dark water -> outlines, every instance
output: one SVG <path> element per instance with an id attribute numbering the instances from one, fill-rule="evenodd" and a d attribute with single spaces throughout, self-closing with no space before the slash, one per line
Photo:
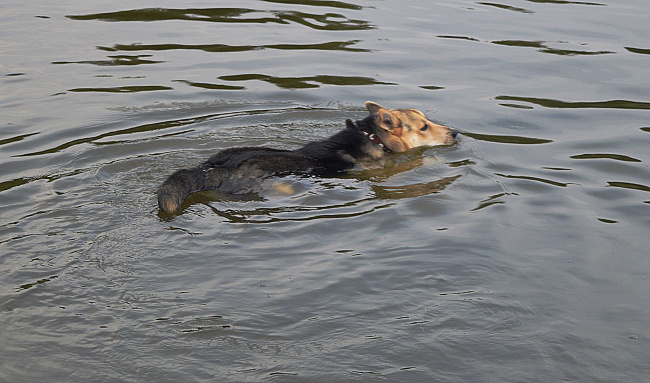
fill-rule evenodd
<path id="1" fill-rule="evenodd" d="M 647 382 L 650 375 L 650 262 L 648 258 L 650 219 L 650 77 L 649 2 L 642 0 L 377 1 L 261 0 L 206 2 L 46 2 L 9 0 L 0 5 L 0 376 L 1 382 L 376 382 Z M 199 195 L 185 213 L 170 220 L 158 215 L 154 190 L 174 168 L 193 166 L 216 151 L 238 145 L 265 145 L 289 149 L 336 132 L 347 118 L 363 118 L 366 99 L 392 107 L 412 107 L 463 132 L 454 146 L 421 150 L 395 157 L 386 170 L 352 174 L 331 179 L 288 178 L 297 192 L 250 202 Z"/>

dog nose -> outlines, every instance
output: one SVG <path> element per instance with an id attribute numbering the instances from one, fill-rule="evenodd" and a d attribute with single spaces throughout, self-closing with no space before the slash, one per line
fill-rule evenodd
<path id="1" fill-rule="evenodd" d="M 450 133 L 452 137 L 452 138 L 456 138 L 456 137 L 458 133 L 459 132 L 454 129 L 451 129 Z"/>

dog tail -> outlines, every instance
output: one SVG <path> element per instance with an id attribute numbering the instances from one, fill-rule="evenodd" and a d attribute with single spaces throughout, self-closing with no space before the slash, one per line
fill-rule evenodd
<path id="1" fill-rule="evenodd" d="M 179 170 L 172 174 L 161 186 L 158 190 L 158 205 L 160 209 L 166 213 L 171 214 L 177 211 L 188 196 L 192 193 L 210 188 L 209 182 L 210 176 L 206 173 L 212 173 L 208 170 L 198 166 L 197 168 Z"/>

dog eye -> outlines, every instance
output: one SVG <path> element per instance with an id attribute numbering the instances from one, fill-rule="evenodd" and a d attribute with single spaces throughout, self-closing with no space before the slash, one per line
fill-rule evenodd
<path id="1" fill-rule="evenodd" d="M 428 125 L 426 124 L 419 130 L 424 131 L 426 131 L 428 129 Z"/>

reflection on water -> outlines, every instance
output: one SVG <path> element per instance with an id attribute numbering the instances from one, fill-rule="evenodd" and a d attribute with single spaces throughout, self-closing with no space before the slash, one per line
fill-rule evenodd
<path id="1" fill-rule="evenodd" d="M 535 145 L 551 143 L 553 142 L 552 140 L 535 138 L 518 136 L 494 135 L 473 133 L 467 132 L 462 133 L 467 136 L 477 140 L 490 142 L 501 143 L 513 144 L 526 145 Z"/>
<path id="2" fill-rule="evenodd" d="M 138 55 L 134 56 L 124 55 L 117 55 L 115 56 L 108 56 L 112 60 L 97 60 L 71 61 L 56 61 L 51 64 L 90 64 L 100 66 L 120 66 L 124 65 L 129 66 L 133 65 L 150 64 L 156 64 L 165 62 L 145 59 L 142 59 L 146 57 L 151 57 L 151 55 Z"/>
<path id="3" fill-rule="evenodd" d="M 193 87 L 206 89 L 213 90 L 242 90 L 247 89 L 243 86 L 229 85 L 222 84 L 218 84 L 199 82 L 195 82 L 184 80 L 174 80 L 174 82 L 183 83 Z"/>
<path id="4" fill-rule="evenodd" d="M 624 188 L 629 189 L 642 191 L 646 192 L 650 192 L 650 186 L 626 182 L 608 182 L 608 185 L 612 187 Z"/>
<path id="5" fill-rule="evenodd" d="M 506 40 L 500 41 L 494 41 L 491 43 L 498 45 L 521 47 L 538 48 L 538 51 L 542 53 L 548 53 L 552 54 L 569 56 L 586 55 L 595 55 L 612 54 L 617 53 L 612 51 L 591 51 L 577 50 L 550 48 L 547 43 L 548 42 L 540 41 L 507 40 Z M 560 43 L 567 43 L 563 42 L 557 42 Z"/>
<path id="6" fill-rule="evenodd" d="M 83 93 L 88 92 L 113 93 L 126 93 L 147 92 L 156 91 L 173 90 L 173 87 L 154 85 L 149 85 L 145 86 L 127 86 L 98 88 L 77 88 L 67 90 L 71 92 Z"/>
<path id="7" fill-rule="evenodd" d="M 350 47 L 360 42 L 360 40 L 353 40 L 349 41 L 336 41 L 324 43 L 308 44 L 278 44 L 256 45 L 237 46 L 222 44 L 203 44 L 199 45 L 177 44 L 142 44 L 138 43 L 130 44 L 116 44 L 111 47 L 97 47 L 98 49 L 111 52 L 120 51 L 156 51 L 179 50 L 199 50 L 207 52 L 216 53 L 255 51 L 267 49 L 280 50 L 315 50 L 334 51 L 357 52 L 370 52 L 372 50 Z M 108 56 L 111 57 L 126 57 L 124 56 Z M 135 56 L 139 58 L 144 56 Z"/>
<path id="8" fill-rule="evenodd" d="M 34 180 L 30 178 L 21 177 L 21 178 L 0 182 L 0 192 L 14 188 L 28 183 Z"/>
<path id="9" fill-rule="evenodd" d="M 496 205 L 505 204 L 506 202 L 502 200 L 502 196 L 503 197 L 510 195 L 516 195 L 516 193 L 497 193 L 499 194 L 492 195 L 485 199 L 480 201 L 477 207 L 471 210 L 472 211 L 476 211 L 487 208 L 491 206 Z"/>
<path id="10" fill-rule="evenodd" d="M 255 23 L 260 24 L 271 23 L 286 24 L 292 22 L 317 30 L 341 31 L 346 30 L 363 30 L 374 29 L 373 25 L 366 21 L 350 19 L 343 15 L 334 13 L 316 14 L 293 11 L 268 11 L 240 8 L 177 9 L 157 8 L 148 8 L 83 15 L 70 15 L 66 17 L 75 20 L 96 20 L 112 22 L 128 22 L 143 21 L 148 22 L 170 20 L 198 21 L 224 23 Z"/>
<path id="11" fill-rule="evenodd" d="M 460 175 L 451 177 L 447 177 L 436 181 L 398 186 L 386 186 L 378 184 L 371 185 L 372 189 L 377 197 L 381 199 L 394 199 L 413 198 L 423 196 L 440 192 L 450 185 L 460 177 Z"/>
<path id="12" fill-rule="evenodd" d="M 395 85 L 397 84 L 378 81 L 372 78 L 356 76 L 343 76 L 321 75 L 302 77 L 279 77 L 261 74 L 240 74 L 221 76 L 218 78 L 225 81 L 243 81 L 258 80 L 270 83 L 280 88 L 291 89 L 316 88 L 320 87 L 317 83 L 329 85 L 348 86 L 386 85 Z"/>
<path id="13" fill-rule="evenodd" d="M 570 158 L 575 159 L 609 159 L 626 162 L 643 162 L 639 159 L 624 155 L 612 154 L 582 154 L 570 156 Z"/>
<path id="14" fill-rule="evenodd" d="M 21 286 L 18 287 L 23 290 L 26 290 L 37 286 L 51 281 L 54 280 L 59 277 L 58 275 L 54 275 L 49 277 L 38 280 L 34 282 L 21 285 Z"/>
<path id="15" fill-rule="evenodd" d="M 629 52 L 641 54 L 650 54 L 650 49 L 646 49 L 630 47 L 625 47 L 625 49 L 629 51 Z"/>
<path id="16" fill-rule="evenodd" d="M 35 132 L 33 133 L 23 134 L 8 138 L 0 140 L 0 146 L 9 144 L 21 141 L 33 135 L 37 134 L 39 134 Z"/>
<path id="17" fill-rule="evenodd" d="M 495 173 L 495 175 L 506 178 L 533 181 L 560 187 L 567 187 L 567 186 L 572 183 L 564 183 L 546 179 L 538 177 L 527 176 L 513 175 L 508 175 L 499 173 Z"/>
<path id="18" fill-rule="evenodd" d="M 369 202 L 373 200 L 358 200 L 339 205 L 334 205 L 319 207 L 292 206 L 272 207 L 251 209 L 248 207 L 243 207 L 236 209 L 224 209 L 215 204 L 208 205 L 214 214 L 223 218 L 228 222 L 233 223 L 254 223 L 258 224 L 265 223 L 290 222 L 303 222 L 324 220 L 329 221 L 336 219 L 346 219 L 363 216 L 391 206 L 391 204 L 378 204 Z"/>
<path id="19" fill-rule="evenodd" d="M 502 95 L 494 98 L 498 100 L 517 101 L 530 103 L 549 108 L 569 108 L 574 109 L 591 108 L 614 109 L 650 109 L 650 102 L 644 102 L 625 100 L 614 100 L 590 102 L 574 102 L 540 98 L 529 97 L 509 96 Z"/>
<path id="20" fill-rule="evenodd" d="M 81 138 L 77 138 L 54 147 L 49 148 L 39 151 L 20 154 L 19 157 L 28 156 L 38 156 L 48 154 L 57 153 L 78 145 L 90 143 L 94 145 L 99 145 L 124 144 L 124 141 L 112 142 L 114 143 L 104 141 L 105 138 L 120 136 L 127 136 L 144 133 L 154 133 L 168 129 L 194 125 L 217 120 L 223 119 L 261 115 L 270 115 L 290 112 L 303 109 L 300 107 L 296 108 L 279 108 L 275 109 L 259 108 L 249 108 L 235 112 L 232 111 L 213 113 L 184 118 L 164 120 L 151 123 L 143 124 L 132 127 L 112 130 L 93 136 Z M 26 137 L 19 137 L 11 141 L 19 141 Z"/>
<path id="21" fill-rule="evenodd" d="M 482 5 L 494 7 L 511 11 L 518 12 L 526 14 L 534 14 L 535 12 L 531 10 L 512 6 L 503 4 L 495 3 L 481 2 L 477 2 L 477 4 Z"/>
<path id="22" fill-rule="evenodd" d="M 581 1 L 557 0 L 525 0 L 525 1 L 533 3 L 540 3 L 557 4 L 564 5 L 562 4 L 575 5 L 581 5 L 602 6 L 606 6 L 606 4 L 602 3 L 589 2 Z"/>
<path id="23" fill-rule="evenodd" d="M 564 49 L 554 48 L 550 46 L 548 41 L 507 40 L 497 40 L 495 41 L 488 41 L 492 44 L 512 47 L 537 48 L 537 52 L 565 56 L 593 56 L 609 54 L 614 54 L 617 52 L 611 51 L 590 51 L 571 49 Z M 483 42 L 477 38 L 459 35 L 438 35 L 437 38 L 446 39 L 465 40 L 475 42 Z M 569 42 L 563 41 L 557 41 L 556 44 L 570 44 Z M 581 43 L 577 45 L 583 46 L 588 44 Z"/>
<path id="24" fill-rule="evenodd" d="M 262 1 L 271 3 L 286 4 L 305 5 L 319 7 L 328 7 L 345 9 L 360 10 L 364 8 L 352 3 L 348 3 L 339 1 L 319 0 L 262 0 Z"/>
<path id="25" fill-rule="evenodd" d="M 254 191 L 246 194 L 223 194 L 216 191 L 204 191 L 193 194 L 181 205 L 183 211 L 196 204 L 207 205 L 213 213 L 231 223 L 271 223 L 275 222 L 329 220 L 337 218 L 346 218 L 359 217 L 394 205 L 385 202 L 419 197 L 439 193 L 459 179 L 461 175 L 451 176 L 428 182 L 416 182 L 411 184 L 389 185 L 385 184 L 390 178 L 423 166 L 422 156 L 410 160 L 406 157 L 401 163 L 383 168 L 352 172 L 343 179 L 319 179 L 310 177 L 270 178 L 261 182 Z M 159 219 L 172 222 L 176 216 L 158 212 Z M 332 202 L 341 199 L 346 199 L 342 204 Z M 285 189 L 289 192 L 278 192 Z M 417 155 L 411 152 L 411 157 Z"/>
<path id="26" fill-rule="evenodd" d="M 451 39 L 464 40 L 478 42 L 481 40 L 471 37 L 464 36 L 446 35 L 438 35 L 437 38 L 446 39 Z"/>

